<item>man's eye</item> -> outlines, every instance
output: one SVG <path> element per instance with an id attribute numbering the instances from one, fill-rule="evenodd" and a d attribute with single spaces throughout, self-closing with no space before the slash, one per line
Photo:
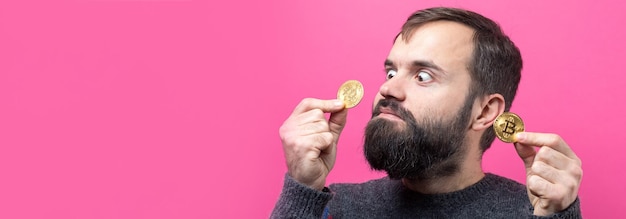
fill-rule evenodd
<path id="1" fill-rule="evenodd" d="M 419 71 L 417 75 L 418 81 L 423 82 L 428 82 L 434 79 L 432 77 L 428 72 L 424 71 Z M 389 76 L 388 77 L 389 79 Z"/>
<path id="2" fill-rule="evenodd" d="M 397 71 L 395 70 L 387 70 L 387 72 L 386 79 L 388 80 L 394 77 L 397 73 Z"/>

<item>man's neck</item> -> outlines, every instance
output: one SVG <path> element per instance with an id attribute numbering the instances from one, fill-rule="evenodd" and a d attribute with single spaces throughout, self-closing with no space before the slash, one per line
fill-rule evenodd
<path id="1" fill-rule="evenodd" d="M 429 179 L 411 179 L 403 178 L 402 181 L 403 185 L 414 191 L 425 194 L 439 194 L 452 192 L 461 190 L 473 185 L 482 179 L 486 174 L 482 171 L 481 162 L 481 158 L 480 154 L 478 158 L 474 157 L 464 159 L 464 160 L 460 165 L 461 168 L 453 175 Z"/>

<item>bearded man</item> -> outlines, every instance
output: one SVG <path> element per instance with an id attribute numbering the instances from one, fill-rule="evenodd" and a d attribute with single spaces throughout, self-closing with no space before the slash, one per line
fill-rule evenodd
<path id="1" fill-rule="evenodd" d="M 279 130 L 288 167 L 282 193 L 272 213 L 273 218 L 581 218 L 580 207 L 577 195 L 582 177 L 581 161 L 566 143 L 557 134 L 520 132 L 515 136 L 515 147 L 526 167 L 527 177 L 526 185 L 492 174 L 483 172 L 481 164 L 483 154 L 495 139 L 495 133 L 491 127 L 497 116 L 510 110 L 521 77 L 522 61 L 519 50 L 493 21 L 471 11 L 452 8 L 432 8 L 418 11 L 409 17 L 398 35 L 385 62 L 386 78 L 375 98 L 372 117 L 366 127 L 364 145 L 365 157 L 373 169 L 385 171 L 389 176 L 358 184 L 334 184 L 326 187 L 325 181 L 335 162 L 337 142 L 346 121 L 348 111 L 341 100 L 303 99 Z M 325 112 L 330 114 L 328 121 L 324 116 Z"/>

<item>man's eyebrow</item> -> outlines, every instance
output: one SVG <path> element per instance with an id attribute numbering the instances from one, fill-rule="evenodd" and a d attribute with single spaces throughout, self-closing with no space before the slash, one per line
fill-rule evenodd
<path id="1" fill-rule="evenodd" d="M 433 69 L 438 71 L 443 72 L 443 69 L 434 63 L 435 62 L 430 61 L 416 60 L 418 61 L 413 61 L 413 67 L 424 67 Z"/>
<path id="2" fill-rule="evenodd" d="M 429 61 L 421 60 L 417 60 L 412 62 L 412 67 L 422 67 L 431 68 L 435 70 L 443 72 L 443 69 L 439 66 L 434 63 L 435 62 Z M 384 61 L 384 65 L 387 66 L 394 66 L 394 64 L 391 60 L 387 59 Z"/>
<path id="3" fill-rule="evenodd" d="M 388 59 L 387 58 L 384 62 L 384 66 L 393 66 L 394 65 L 392 61 Z"/>

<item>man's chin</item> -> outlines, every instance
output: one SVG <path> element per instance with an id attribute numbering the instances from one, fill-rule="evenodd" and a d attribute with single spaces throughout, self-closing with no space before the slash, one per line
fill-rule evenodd
<path id="1" fill-rule="evenodd" d="M 380 125 L 381 123 L 385 123 L 387 127 L 395 127 L 396 132 L 397 131 L 402 131 L 406 130 L 407 126 L 407 123 L 403 120 L 398 117 L 386 116 L 380 116 L 380 115 L 372 118 L 369 122 L 369 124 L 375 124 Z"/>
<path id="2" fill-rule="evenodd" d="M 415 170 L 411 170 L 411 172 L 403 172 L 396 170 L 378 170 L 381 171 L 385 171 L 385 172 L 390 179 L 398 180 L 402 179 L 417 180 L 421 180 L 426 179 L 431 177 L 432 176 L 426 174 L 426 172 L 422 171 Z"/>
<path id="3" fill-rule="evenodd" d="M 437 175 L 435 174 L 429 174 L 423 171 L 417 172 L 408 173 L 404 172 L 404 173 L 397 172 L 393 172 L 386 170 L 385 171 L 390 179 L 398 180 L 402 179 L 417 180 L 431 179 L 437 177 Z"/>

